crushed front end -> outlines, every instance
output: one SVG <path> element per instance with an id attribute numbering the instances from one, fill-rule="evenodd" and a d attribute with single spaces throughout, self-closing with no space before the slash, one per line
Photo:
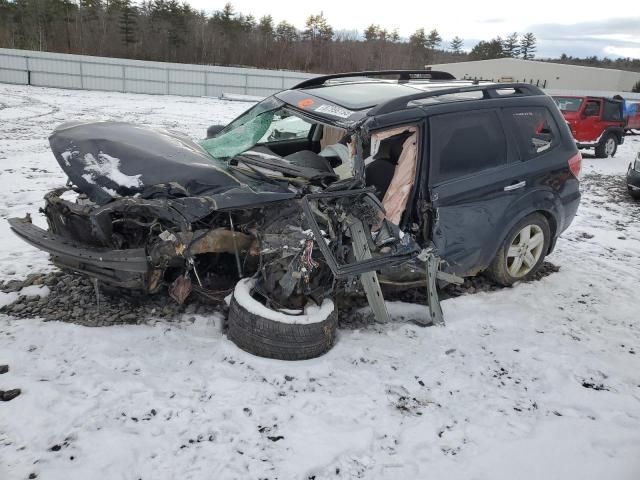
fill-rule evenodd
<path id="1" fill-rule="evenodd" d="M 332 127 L 344 140 L 330 146 L 326 157 L 308 149 L 286 155 L 255 145 L 258 139 L 278 133 L 270 126 L 277 115 L 290 120 L 280 102 L 271 109 L 260 111 L 212 142 L 229 157 L 220 159 L 182 135 L 117 122 L 77 123 L 60 126 L 49 139 L 55 156 L 69 179 L 67 187 L 50 191 L 45 197 L 44 214 L 48 224 L 48 231 L 33 225 L 30 217 L 9 219 L 12 230 L 25 241 L 50 254 L 52 262 L 62 269 L 87 275 L 103 286 L 151 294 L 164 290 L 180 304 L 193 292 L 219 302 L 228 295 L 242 277 L 256 277 L 255 292 L 266 307 L 280 311 L 302 310 L 310 301 L 318 305 L 340 292 L 365 294 L 378 321 L 389 320 L 380 284 L 424 286 L 435 296 L 436 255 L 412 234 L 403 232 L 389 218 L 377 189 L 364 179 L 363 144 L 371 140 L 361 130 Z M 402 148 L 400 181 L 417 168 L 416 128 L 402 126 L 377 136 L 377 147 L 388 138 Z M 412 184 L 395 186 L 396 175 L 390 189 L 402 193 L 404 200 L 389 204 L 404 208 Z M 442 317 L 436 297 L 429 321 L 440 324 Z M 342 179 L 333 168 L 351 162 L 351 172 Z M 322 133 L 331 127 L 322 124 Z"/>

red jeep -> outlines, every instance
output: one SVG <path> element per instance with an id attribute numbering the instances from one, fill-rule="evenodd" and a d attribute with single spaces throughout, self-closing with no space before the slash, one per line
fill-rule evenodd
<path id="1" fill-rule="evenodd" d="M 624 113 L 624 101 L 611 98 L 587 96 L 583 97 L 573 96 L 553 96 L 554 100 L 569 125 L 577 145 L 579 149 L 594 148 L 596 157 L 600 158 L 613 157 L 617 149 L 617 145 L 623 143 L 625 126 Z"/>

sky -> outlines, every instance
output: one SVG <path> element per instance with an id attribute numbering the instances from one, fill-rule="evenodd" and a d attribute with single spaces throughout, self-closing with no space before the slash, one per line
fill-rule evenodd
<path id="1" fill-rule="evenodd" d="M 369 24 L 376 24 L 391 31 L 397 27 L 401 36 L 407 37 L 418 28 L 437 29 L 446 42 L 457 35 L 465 40 L 465 49 L 469 49 L 480 40 L 488 40 L 498 35 L 505 36 L 513 32 L 533 32 L 538 40 L 537 58 L 556 57 L 563 53 L 575 56 L 599 56 L 640 58 L 640 7 L 635 0 L 613 3 L 614 8 L 606 8 L 607 2 L 591 0 L 578 1 L 544 0 L 517 2 L 501 0 L 457 0 L 453 2 L 437 2 L 409 0 L 394 2 L 387 0 L 350 1 L 346 0 L 324 0 L 314 3 L 292 0 L 232 0 L 235 11 L 259 17 L 270 13 L 276 22 L 285 20 L 302 29 L 308 15 L 322 11 L 335 30 L 358 30 L 361 34 Z M 187 0 L 193 7 L 210 13 L 223 7 L 226 1 L 198 0 Z"/>

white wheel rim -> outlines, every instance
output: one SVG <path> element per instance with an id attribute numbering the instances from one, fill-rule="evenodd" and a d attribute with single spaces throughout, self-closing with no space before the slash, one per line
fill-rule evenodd
<path id="1" fill-rule="evenodd" d="M 542 230 L 539 226 L 532 224 L 524 227 L 515 235 L 507 252 L 506 261 L 507 270 L 512 277 L 519 278 L 523 277 L 529 273 L 535 266 L 542 255 L 544 244 L 544 235 Z"/>
<path id="2" fill-rule="evenodd" d="M 607 156 L 611 156 L 614 152 L 615 148 L 615 141 L 613 138 L 609 138 L 606 143 L 605 146 L 605 152 Z"/>

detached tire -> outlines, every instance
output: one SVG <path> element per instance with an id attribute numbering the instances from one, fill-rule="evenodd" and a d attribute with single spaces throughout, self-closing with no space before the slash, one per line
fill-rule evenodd
<path id="1" fill-rule="evenodd" d="M 510 230 L 497 253 L 495 258 L 485 273 L 498 284 L 508 287 L 518 281 L 526 280 L 534 275 L 540 268 L 548 251 L 550 243 L 550 229 L 547 219 L 539 213 L 534 213 L 522 219 Z"/>
<path id="2" fill-rule="evenodd" d="M 286 314 L 268 309 L 251 295 L 254 280 L 244 279 L 237 284 L 231 300 L 227 322 L 228 328 L 227 335 L 239 348 L 257 356 L 282 360 L 303 360 L 318 357 L 330 350 L 334 343 L 337 324 L 337 315 L 332 300 L 326 300 L 319 309 L 321 314 L 314 318 L 322 321 L 309 321 L 310 315 L 299 316 Z M 284 321 L 273 320 L 277 317 Z M 305 323 L 293 323 L 300 320 Z M 263 315 L 254 312 L 261 312 Z"/>
<path id="3" fill-rule="evenodd" d="M 610 133 L 609 132 L 603 139 L 595 148 L 595 156 L 598 158 L 605 158 L 614 156 L 617 150 L 618 141 L 616 136 Z"/>

